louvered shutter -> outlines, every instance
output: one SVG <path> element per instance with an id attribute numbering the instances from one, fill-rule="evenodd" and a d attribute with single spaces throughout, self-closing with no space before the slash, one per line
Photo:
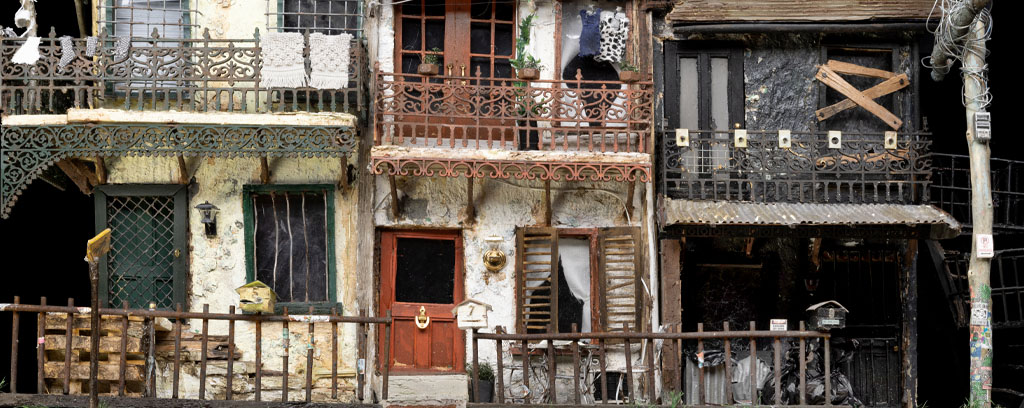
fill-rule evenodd
<path id="1" fill-rule="evenodd" d="M 639 237 L 640 229 L 633 227 L 612 227 L 599 230 L 600 294 L 601 323 L 605 332 L 622 331 L 624 322 L 628 324 L 631 330 L 640 330 L 641 314 L 643 309 L 642 266 L 642 250 Z"/>
<path id="2" fill-rule="evenodd" d="M 517 333 L 526 333 L 530 331 L 547 331 L 557 315 L 558 283 L 558 238 L 557 229 L 548 227 L 520 227 L 517 232 L 516 271 L 517 287 Z"/>

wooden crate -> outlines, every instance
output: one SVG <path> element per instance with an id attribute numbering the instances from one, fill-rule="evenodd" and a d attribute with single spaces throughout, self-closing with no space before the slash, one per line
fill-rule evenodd
<path id="1" fill-rule="evenodd" d="M 148 346 L 143 317 L 129 317 L 128 331 L 124 330 L 123 316 L 103 316 L 100 325 L 100 342 L 98 356 L 98 390 L 101 395 L 116 395 L 118 391 L 122 354 L 125 358 L 125 393 L 130 396 L 141 396 L 144 389 L 145 355 Z M 62 313 L 47 313 L 44 319 L 44 377 L 47 394 L 62 394 L 66 368 L 67 343 L 71 344 L 69 377 L 70 394 L 89 394 L 89 364 L 91 348 L 91 337 L 90 316 L 76 314 L 72 322 L 71 337 L 67 336 L 67 315 Z M 126 343 L 123 352 L 121 346 L 123 339 Z"/>

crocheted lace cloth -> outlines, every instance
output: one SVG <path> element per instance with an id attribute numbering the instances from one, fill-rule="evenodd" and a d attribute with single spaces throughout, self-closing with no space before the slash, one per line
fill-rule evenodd
<path id="1" fill-rule="evenodd" d="M 74 60 L 75 56 L 75 52 L 72 40 L 70 36 L 63 36 L 59 38 L 61 49 L 61 56 L 59 62 L 58 67 L 62 69 Z"/>
<path id="2" fill-rule="evenodd" d="M 98 41 L 97 37 L 93 36 L 86 37 L 86 44 L 85 57 L 92 57 L 96 55 Z"/>
<path id="3" fill-rule="evenodd" d="M 269 32 L 261 36 L 261 54 L 262 62 L 260 87 L 269 88 L 297 88 L 306 86 L 307 80 L 303 56 L 304 40 L 302 33 L 288 32 L 284 33 L 276 32 Z"/>
<path id="4" fill-rule="evenodd" d="M 345 33 L 338 35 L 327 35 L 320 33 L 312 33 L 310 37 L 310 61 L 311 67 L 310 86 L 319 89 L 343 89 L 348 87 L 349 75 L 351 34 Z"/>
<path id="5" fill-rule="evenodd" d="M 595 59 L 599 61 L 605 61 L 615 63 L 620 62 L 625 52 L 626 42 L 628 38 L 629 20 L 623 12 L 617 12 L 605 11 L 601 13 L 600 26 L 600 50 Z"/>
<path id="6" fill-rule="evenodd" d="M 17 64 L 35 64 L 40 57 L 39 51 L 40 37 L 28 37 L 20 48 L 15 52 L 10 61 Z"/>
<path id="7" fill-rule="evenodd" d="M 116 38 L 115 45 L 115 61 L 122 61 L 128 58 L 129 48 L 130 50 L 131 42 L 130 37 L 126 36 L 120 36 Z"/>

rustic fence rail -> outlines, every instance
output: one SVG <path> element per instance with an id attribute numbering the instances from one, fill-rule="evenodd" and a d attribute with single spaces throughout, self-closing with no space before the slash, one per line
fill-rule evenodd
<path id="1" fill-rule="evenodd" d="M 758 380 L 758 363 L 770 365 L 772 372 L 770 377 L 774 390 L 772 398 L 760 400 L 761 404 L 783 405 L 783 339 L 797 343 L 799 356 L 797 366 L 799 401 L 789 401 L 788 406 L 813 407 L 834 406 L 830 397 L 825 397 L 821 405 L 808 401 L 808 378 L 809 342 L 820 341 L 824 349 L 822 354 L 823 396 L 831 396 L 834 371 L 832 365 L 829 333 L 805 330 L 803 321 L 795 331 L 774 331 L 756 330 L 755 322 L 750 322 L 749 330 L 732 330 L 726 322 L 721 331 L 704 331 L 702 323 L 695 332 L 672 331 L 655 333 L 630 331 L 627 325 L 622 332 L 600 332 L 578 333 L 574 324 L 572 333 L 509 334 L 500 326 L 492 333 L 473 331 L 472 340 L 471 405 L 478 407 L 538 403 L 548 406 L 576 406 L 597 403 L 609 404 L 608 369 L 609 353 L 625 353 L 624 383 L 627 388 L 624 400 L 615 403 L 682 406 L 733 405 L 733 391 L 730 380 L 725 382 L 721 391 L 724 401 L 709 401 L 706 391 L 704 353 L 710 350 L 709 342 L 714 341 L 727 358 L 724 365 L 725 379 L 732 379 L 734 345 L 747 346 L 756 357 L 759 343 L 770 342 L 773 361 L 765 362 L 760 357 L 750 358 L 750 395 L 759 398 L 762 381 Z M 523 387 L 532 393 L 530 386 L 532 367 L 531 358 L 545 359 L 546 367 L 542 368 L 544 393 L 536 398 L 530 395 L 517 398 L 507 396 L 504 372 L 521 369 Z M 495 391 L 496 401 L 492 405 L 481 401 L 479 341 L 493 341 L 496 350 Z M 689 357 L 683 353 L 684 346 L 693 346 L 698 363 L 696 385 L 697 390 L 696 401 L 671 401 L 685 394 L 683 374 Z M 571 356 L 572 382 L 568 401 L 558 401 L 556 390 L 557 356 Z M 661 385 L 656 383 L 656 360 L 660 362 L 662 370 L 675 372 L 673 380 Z M 506 362 L 503 356 L 506 343 L 513 352 L 513 361 Z M 599 392 L 586 382 L 600 375 Z M 634 383 L 643 384 L 645 396 L 633 388 Z M 593 359 L 597 360 L 597 372 L 588 373 Z M 569 342 L 567 346 L 560 346 L 556 354 L 555 341 Z M 581 349 L 589 349 L 590 357 L 581 358 Z M 633 367 L 634 355 L 638 354 L 638 367 Z M 587 394 L 595 394 L 594 401 L 587 401 Z"/>
<path id="2" fill-rule="evenodd" d="M 563 151 L 613 153 L 624 152 L 645 153 L 652 133 L 653 103 L 653 84 L 649 82 L 587 81 L 578 72 L 575 80 L 540 80 L 526 81 L 509 78 L 483 77 L 479 70 L 473 75 L 445 75 L 431 76 L 383 72 L 377 69 L 374 93 L 376 145 L 391 145 L 444 148 Z"/>
<path id="3" fill-rule="evenodd" d="M 933 155 L 933 172 L 930 197 L 931 203 L 951 214 L 966 227 L 962 232 L 969 235 L 972 220 L 971 207 L 971 184 L 970 159 L 967 155 L 937 154 Z M 998 229 L 1024 231 L 1024 162 L 1019 161 L 994 158 L 990 160 L 993 205 L 993 227 Z"/>
<path id="4" fill-rule="evenodd" d="M 175 311 L 150 309 L 104 308 L 99 309 L 101 321 L 100 330 L 116 332 L 121 335 L 108 337 L 94 349 L 80 332 L 93 330 L 84 316 L 92 312 L 90 307 L 75 307 L 71 298 L 66 306 L 47 305 L 44 297 L 39 305 L 21 304 L 16 296 L 13 303 L 0 303 L 0 312 L 10 312 L 12 317 L 12 347 L 8 397 L 21 403 L 32 400 L 32 395 L 19 394 L 18 380 L 19 356 L 18 351 L 20 318 L 25 314 L 34 315 L 37 324 L 36 385 L 39 402 L 54 401 L 52 394 L 88 394 L 84 387 L 92 379 L 99 378 L 109 385 L 108 397 L 133 397 L 155 400 L 166 400 L 158 397 L 156 366 L 158 360 L 169 365 L 173 363 L 170 400 L 179 400 L 180 395 L 183 353 L 198 354 L 198 400 L 207 400 L 208 369 L 214 356 L 226 357 L 225 393 L 223 401 L 230 401 L 237 397 L 233 385 L 235 359 L 242 354 L 237 350 L 235 322 L 251 322 L 255 332 L 253 343 L 255 373 L 253 399 L 257 402 L 264 401 L 263 369 L 263 331 L 265 323 L 281 323 L 281 342 L 286 348 L 282 355 L 281 386 L 281 402 L 312 402 L 313 378 L 314 345 L 319 341 L 329 341 L 330 345 L 319 350 L 330 353 L 330 398 L 339 399 L 339 324 L 356 326 L 356 345 L 358 360 L 367 361 L 367 338 L 372 325 L 386 338 L 390 338 L 392 320 L 389 313 L 383 317 L 339 315 L 335 309 L 328 315 L 314 315 L 312 307 L 306 315 L 289 314 L 287 308 L 282 315 L 239 314 L 232 305 L 227 313 L 210 313 L 208 305 L 203 305 L 203 312 L 184 312 L 179 305 Z M 289 398 L 288 327 L 305 324 L 308 338 L 305 355 L 306 362 L 302 389 L 305 394 L 299 398 Z M 105 368 L 93 372 L 76 361 L 82 357 L 72 352 L 79 349 L 88 352 L 89 358 L 100 355 L 108 357 Z M 170 335 L 173 346 L 168 350 L 157 346 L 156 319 L 164 319 L 161 324 L 173 326 L 165 333 Z M 365 375 L 360 372 L 356 360 L 356 400 L 361 403 L 367 399 L 364 393 Z M 211 341 L 210 322 L 226 323 L 228 334 L 218 341 Z M 191 336 L 183 341 L 182 325 L 186 319 L 193 325 L 198 321 L 201 331 L 201 337 Z M 389 369 L 385 364 L 382 368 L 381 398 L 387 400 Z M 329 326 L 330 339 L 316 339 L 317 327 Z M 59 361 L 49 361 L 46 351 L 63 349 Z M 379 354 L 385 361 L 389 361 L 390 351 L 386 344 Z M 61 334 L 46 334 L 55 324 L 64 327 Z M 139 384 L 139 389 L 132 389 L 131 383 Z"/>
<path id="5" fill-rule="evenodd" d="M 750 130 L 738 135 L 735 130 L 689 130 L 661 134 L 661 186 L 665 194 L 673 198 L 697 200 L 727 200 L 761 202 L 826 203 L 895 203 L 906 204 L 926 202 L 931 171 L 930 141 L 925 133 L 899 133 L 894 146 L 885 147 L 885 134 L 844 132 L 837 138 L 827 132 L 789 132 Z"/>
<path id="6" fill-rule="evenodd" d="M 100 33 L 92 48 L 86 38 L 71 38 L 69 57 L 62 60 L 66 50 L 52 30 L 49 36 L 42 38 L 39 48 L 40 58 L 34 65 L 12 63 L 13 54 L 25 43 L 24 39 L 0 38 L 0 109 L 6 114 L 60 114 L 71 108 L 118 107 L 131 110 L 170 110 L 204 112 L 338 112 L 365 113 L 366 51 L 360 39 L 353 40 L 350 47 L 349 78 L 348 87 L 342 89 L 290 88 L 268 88 L 261 85 L 263 63 L 260 34 L 258 28 L 251 39 L 213 39 L 206 30 L 200 38 L 162 38 L 155 31 L 151 37 L 132 37 L 127 51 L 118 52 L 116 38 Z M 307 75 L 310 71 L 310 50 L 307 30 L 304 51 Z"/>

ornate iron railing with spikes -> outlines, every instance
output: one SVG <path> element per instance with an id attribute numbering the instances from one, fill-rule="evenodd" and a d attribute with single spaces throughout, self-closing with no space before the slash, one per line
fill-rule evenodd
<path id="1" fill-rule="evenodd" d="M 91 47 L 87 38 L 57 38 L 52 30 L 49 36 L 41 39 L 38 62 L 31 64 L 16 64 L 11 59 L 26 40 L 7 38 L 0 39 L 0 109 L 6 114 L 35 114 L 62 113 L 69 108 L 118 108 L 134 110 L 169 110 L 203 112 L 365 112 L 366 53 L 361 40 L 353 40 L 350 48 L 349 85 L 344 89 L 286 88 L 268 88 L 261 85 L 263 65 L 260 34 L 258 28 L 250 39 L 213 39 L 207 29 L 199 39 L 161 38 L 156 31 L 148 38 L 134 37 L 127 51 L 117 52 L 117 39 L 101 33 Z M 306 72 L 310 72 L 308 31 L 305 43 Z"/>

